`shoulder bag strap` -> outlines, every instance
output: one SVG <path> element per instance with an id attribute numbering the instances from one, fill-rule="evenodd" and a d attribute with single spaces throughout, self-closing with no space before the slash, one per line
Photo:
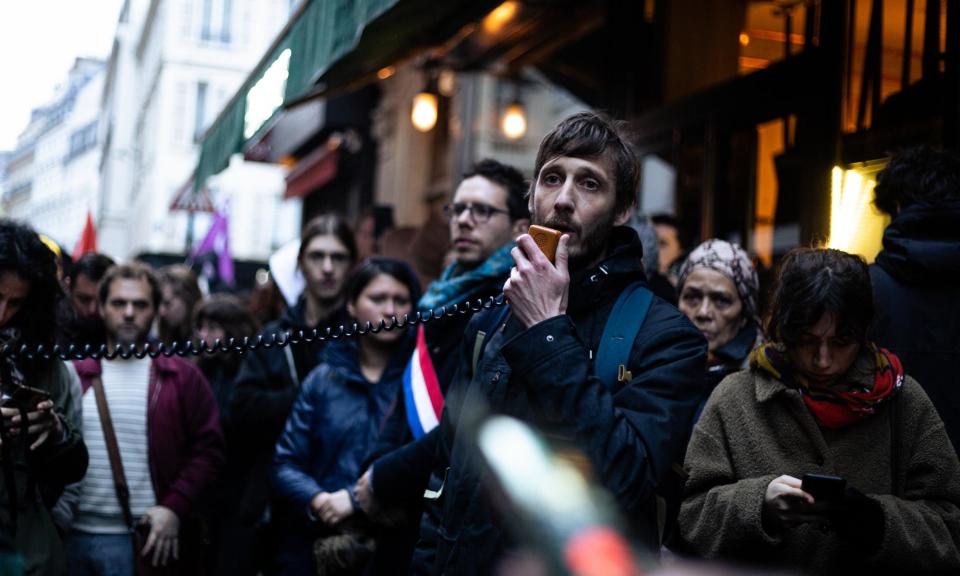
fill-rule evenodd
<path id="1" fill-rule="evenodd" d="M 117 498 L 123 512 L 125 523 L 133 529 L 134 524 L 129 501 L 129 489 L 126 481 L 119 449 L 112 422 L 101 377 L 97 376 L 92 379 L 92 384 L 104 437 L 112 472 Z"/>
<path id="2" fill-rule="evenodd" d="M 606 322 L 594 363 L 594 373 L 610 390 L 619 382 L 629 381 L 632 376 L 628 370 L 630 354 L 635 340 L 645 320 L 653 299 L 653 295 L 643 282 L 638 281 L 627 286 L 621 293 L 614 305 Z"/>
<path id="3" fill-rule="evenodd" d="M 472 358 L 472 369 L 471 378 L 476 375 L 478 365 L 488 341 L 506 321 L 511 310 L 509 304 L 505 304 L 496 311 L 488 311 L 487 316 L 482 319 L 475 336 Z"/>

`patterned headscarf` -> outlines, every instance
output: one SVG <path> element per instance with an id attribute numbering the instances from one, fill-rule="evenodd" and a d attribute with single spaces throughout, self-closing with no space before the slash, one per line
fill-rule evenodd
<path id="1" fill-rule="evenodd" d="M 720 272 L 729 278 L 735 286 L 743 306 L 743 315 L 756 321 L 758 317 L 757 303 L 759 287 L 758 275 L 748 255 L 740 246 L 718 239 L 710 239 L 698 246 L 689 256 L 682 266 L 678 278 L 678 288 L 680 292 L 688 276 L 697 268 L 707 268 Z"/>

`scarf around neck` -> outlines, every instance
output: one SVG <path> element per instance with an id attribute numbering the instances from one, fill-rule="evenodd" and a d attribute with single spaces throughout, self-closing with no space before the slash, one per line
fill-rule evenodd
<path id="1" fill-rule="evenodd" d="M 465 302 L 482 296 L 490 292 L 490 283 L 494 281 L 504 282 L 514 264 L 510 251 L 516 243 L 510 242 L 497 250 L 475 269 L 465 269 L 455 262 L 446 268 L 440 278 L 430 285 L 418 304 L 419 310 L 428 310 Z"/>
<path id="2" fill-rule="evenodd" d="M 867 354 L 872 370 L 872 384 L 865 386 L 859 383 L 852 390 L 845 386 L 814 384 L 795 371 L 790 363 L 781 344 L 767 343 L 755 349 L 750 356 L 750 368 L 765 373 L 788 387 L 798 389 L 804 402 L 822 428 L 839 429 L 860 421 L 876 413 L 877 407 L 890 398 L 902 387 L 905 373 L 898 357 L 890 352 L 871 343 L 866 345 L 860 355 Z"/>

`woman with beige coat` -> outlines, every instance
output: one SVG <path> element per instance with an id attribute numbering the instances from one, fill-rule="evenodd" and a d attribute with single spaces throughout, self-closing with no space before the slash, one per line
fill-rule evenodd
<path id="1" fill-rule="evenodd" d="M 695 555 L 819 574 L 900 571 L 907 573 L 960 573 L 960 465 L 936 411 L 918 384 L 904 373 L 897 357 L 865 340 L 874 313 L 868 266 L 858 257 L 834 250 L 797 249 L 785 258 L 772 297 L 766 329 L 769 342 L 751 353 L 750 368 L 727 377 L 712 394 L 693 433 L 685 461 L 688 476 L 679 521 L 683 542 Z M 835 493 L 819 492 L 802 480 L 807 472 L 841 478 L 828 481 Z"/>

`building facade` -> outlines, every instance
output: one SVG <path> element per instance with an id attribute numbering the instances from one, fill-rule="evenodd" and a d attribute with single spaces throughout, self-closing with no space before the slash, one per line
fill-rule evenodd
<path id="1" fill-rule="evenodd" d="M 127 0 L 120 17 L 103 94 L 105 123 L 104 154 L 101 170 L 103 203 L 99 216 L 102 250 L 120 258 L 149 253 L 184 254 L 188 243 L 202 238 L 210 224 L 210 214 L 170 211 L 176 197 L 191 187 L 191 175 L 197 160 L 197 141 L 288 19 L 291 0 Z M 239 161 L 207 184 L 207 192 L 215 208 L 225 211 L 230 219 L 230 243 L 234 258 L 265 260 L 276 247 L 299 234 L 300 202 L 283 200 L 285 168 Z"/>
<path id="2" fill-rule="evenodd" d="M 32 111 L 30 122 L 19 137 L 16 149 L 9 154 L 4 179 L 3 207 L 6 216 L 26 221 L 69 250 L 79 238 L 87 211 L 95 214 L 99 206 L 100 112 L 100 95 L 103 87 L 104 63 L 97 59 L 78 58 L 51 102 Z"/>

